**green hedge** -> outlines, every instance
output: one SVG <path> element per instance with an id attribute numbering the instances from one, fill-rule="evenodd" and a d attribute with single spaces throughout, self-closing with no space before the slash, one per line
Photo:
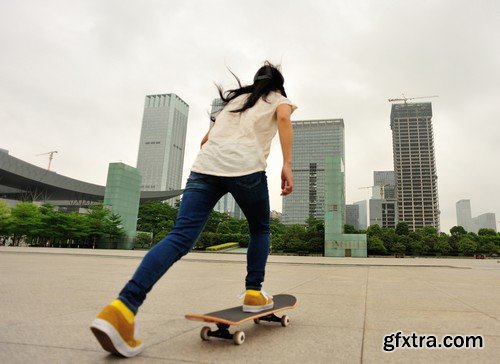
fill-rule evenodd
<path id="1" fill-rule="evenodd" d="M 228 242 L 230 243 L 226 243 L 213 246 L 206 248 L 207 251 L 217 251 L 235 247 L 238 247 L 239 245 L 238 243 L 234 242 Z"/>

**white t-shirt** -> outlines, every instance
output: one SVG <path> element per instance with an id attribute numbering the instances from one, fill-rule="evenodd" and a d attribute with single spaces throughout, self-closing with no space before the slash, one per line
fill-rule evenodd
<path id="1" fill-rule="evenodd" d="M 210 130 L 208 140 L 201 149 L 191 169 L 194 172 L 205 174 L 230 177 L 241 176 L 265 170 L 267 166 L 266 161 L 270 151 L 271 143 L 277 131 L 277 121 L 276 108 L 282 104 L 288 104 L 292 106 L 292 112 L 298 107 L 278 92 L 270 92 L 265 100 L 260 98 L 253 107 L 241 113 L 230 112 L 242 107 L 249 94 L 243 94 L 229 102 L 217 116 L 214 125 Z"/>

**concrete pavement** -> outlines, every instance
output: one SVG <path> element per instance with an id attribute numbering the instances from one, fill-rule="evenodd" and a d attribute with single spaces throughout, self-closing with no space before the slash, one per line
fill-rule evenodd
<path id="1" fill-rule="evenodd" d="M 188 312 L 206 312 L 238 305 L 237 294 L 242 292 L 245 273 L 245 256 L 236 254 L 191 253 L 172 268 L 154 288 L 138 315 L 140 336 L 146 347 L 141 355 L 126 362 L 171 363 L 187 362 L 206 363 L 262 362 L 347 363 L 411 362 L 496 363 L 500 355 L 500 263 L 496 260 L 453 259 L 335 258 L 270 256 L 265 287 L 270 294 L 292 293 L 299 299 L 299 307 L 288 312 L 292 322 L 287 328 L 271 324 L 255 325 L 251 323 L 238 328 L 246 333 L 246 342 L 240 346 L 214 339 L 208 342 L 200 341 L 199 330 L 204 324 L 185 320 L 182 316 Z M 81 363 L 114 361 L 118 359 L 102 351 L 89 329 L 89 324 L 102 307 L 114 297 L 135 269 L 145 252 L 133 251 L 0 247 L 0 362 Z M 482 335 L 484 349 L 397 349 L 391 352 L 382 351 L 384 336 L 399 331 L 404 335 L 435 335 L 439 341 L 446 335 Z"/>

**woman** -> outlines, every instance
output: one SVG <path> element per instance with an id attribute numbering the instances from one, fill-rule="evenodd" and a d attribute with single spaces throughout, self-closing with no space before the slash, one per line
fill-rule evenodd
<path id="1" fill-rule="evenodd" d="M 293 192 L 292 157 L 292 143 L 293 135 L 290 117 L 296 106 L 288 100 L 284 88 L 284 79 L 278 68 L 267 62 L 256 72 L 252 86 L 242 86 L 237 77 L 239 88 L 225 92 L 219 87 L 219 94 L 225 105 L 215 119 L 213 126 L 202 140 L 201 149 L 194 163 L 184 191 L 175 226 L 168 235 L 147 253 L 132 278 L 121 291 L 118 298 L 105 307 L 91 325 L 91 330 L 105 350 L 128 357 L 137 355 L 142 349 L 142 342 L 134 337 L 135 315 L 152 287 L 173 264 L 192 249 L 217 201 L 227 193 L 231 193 L 245 215 L 249 225 L 250 239 L 247 255 L 247 274 L 245 282 L 246 290 L 242 309 L 247 312 L 259 312 L 273 307 L 272 297 L 261 291 L 270 244 L 269 216 L 270 212 L 267 182 L 265 172 L 272 139 L 278 130 L 283 154 L 283 166 L 281 174 L 281 195 L 285 196 Z"/>

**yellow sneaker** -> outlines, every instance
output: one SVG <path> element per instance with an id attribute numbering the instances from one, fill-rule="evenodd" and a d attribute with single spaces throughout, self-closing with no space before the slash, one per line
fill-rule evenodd
<path id="1" fill-rule="evenodd" d="M 141 341 L 135 338 L 135 325 L 134 321 L 135 317 L 134 313 L 121 301 L 117 299 L 105 307 L 91 324 L 91 330 L 104 350 L 109 352 L 127 357 L 132 357 L 140 353 L 143 348 Z"/>
<path id="2" fill-rule="evenodd" d="M 244 312 L 250 312 L 254 313 L 259 312 L 273 308 L 274 304 L 272 297 L 263 291 L 251 290 L 246 290 L 244 298 L 243 309 Z"/>

